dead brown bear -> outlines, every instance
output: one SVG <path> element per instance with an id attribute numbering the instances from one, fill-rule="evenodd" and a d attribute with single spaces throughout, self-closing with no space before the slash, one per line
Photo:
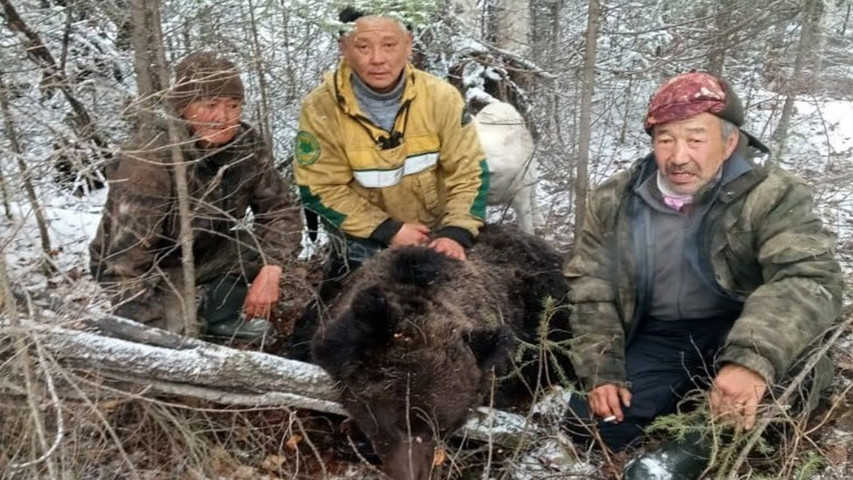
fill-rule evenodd
<path id="1" fill-rule="evenodd" d="M 512 227 L 486 226 L 464 263 L 422 246 L 383 250 L 350 277 L 329 318 L 313 337 L 313 359 L 342 384 L 341 402 L 372 443 L 385 471 L 392 479 L 423 480 L 430 477 L 435 440 L 461 426 L 472 409 L 481 405 L 490 388 L 495 370 L 502 373 L 511 365 L 518 338 L 535 342 L 546 296 L 562 302 L 568 290 L 560 270 L 561 256 L 540 239 L 523 233 Z M 559 309 L 551 319 L 549 338 L 559 342 L 570 338 L 566 312 Z M 548 371 L 533 365 L 531 372 Z M 568 358 L 560 366 L 568 369 Z"/>

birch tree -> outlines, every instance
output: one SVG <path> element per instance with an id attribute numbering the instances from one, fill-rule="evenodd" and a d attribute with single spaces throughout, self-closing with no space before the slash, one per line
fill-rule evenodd
<path id="1" fill-rule="evenodd" d="M 575 239 L 579 238 L 583 225 L 589 185 L 588 171 L 590 142 L 592 125 L 591 124 L 592 101 L 595 84 L 595 69 L 598 33 L 601 11 L 601 5 L 599 0 L 590 0 L 588 5 L 587 26 L 585 41 L 584 60 L 578 134 L 578 154 L 575 199 Z"/>

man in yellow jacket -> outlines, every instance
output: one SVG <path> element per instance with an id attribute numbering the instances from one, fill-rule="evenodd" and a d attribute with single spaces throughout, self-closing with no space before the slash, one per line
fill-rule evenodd
<path id="1" fill-rule="evenodd" d="M 484 154 L 461 95 L 447 82 L 412 67 L 408 62 L 412 49 L 412 34 L 394 18 L 367 14 L 348 8 L 341 12 L 340 21 L 354 24 L 340 39 L 342 59 L 337 69 L 326 74 L 323 85 L 311 92 L 303 102 L 295 148 L 295 176 L 305 208 L 319 215 L 346 239 L 346 252 L 342 257 L 355 266 L 380 248 L 409 245 L 427 245 L 454 258 L 464 259 L 484 221 L 489 174 Z"/>

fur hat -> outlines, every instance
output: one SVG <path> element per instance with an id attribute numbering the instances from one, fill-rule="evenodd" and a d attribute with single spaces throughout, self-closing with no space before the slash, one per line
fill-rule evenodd
<path id="1" fill-rule="evenodd" d="M 707 112 L 730 122 L 738 127 L 742 127 L 744 120 L 744 115 L 742 103 L 726 81 L 708 73 L 698 72 L 689 72 L 672 78 L 660 87 L 651 99 L 644 123 L 644 127 L 647 133 L 651 134 L 654 126 L 671 122 L 683 120 L 702 113 Z"/>
<path id="2" fill-rule="evenodd" d="M 236 98 L 242 101 L 244 97 L 244 87 L 235 64 L 217 52 L 207 51 L 196 51 L 183 58 L 176 67 L 175 74 L 175 80 L 169 96 L 173 106 L 179 112 L 191 102 L 198 100 L 222 97 Z"/>

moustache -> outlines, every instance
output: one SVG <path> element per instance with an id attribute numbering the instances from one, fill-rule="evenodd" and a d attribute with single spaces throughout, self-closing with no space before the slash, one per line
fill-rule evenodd
<path id="1" fill-rule="evenodd" d="M 699 170 L 688 164 L 686 165 L 667 165 L 665 171 L 666 174 L 679 174 L 683 173 L 694 174 L 694 175 L 698 173 Z"/>

